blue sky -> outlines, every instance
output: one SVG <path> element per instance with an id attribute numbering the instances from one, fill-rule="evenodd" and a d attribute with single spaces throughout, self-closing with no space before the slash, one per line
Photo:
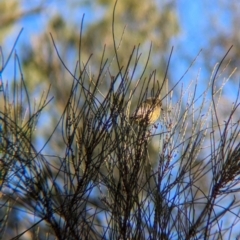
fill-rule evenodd
<path id="1" fill-rule="evenodd" d="M 218 3 L 205 0 L 181 0 L 176 1 L 177 13 L 181 28 L 181 33 L 170 40 L 172 45 L 174 46 L 174 53 L 172 62 L 176 76 L 183 72 L 189 64 L 189 61 L 195 57 L 200 50 L 205 48 L 209 43 L 209 38 L 211 35 L 216 33 L 214 29 L 209 28 L 209 21 L 211 21 L 211 16 L 216 16 L 224 31 L 228 31 L 228 27 L 231 22 L 231 16 L 229 12 L 219 10 L 221 6 L 219 8 Z M 24 30 L 17 46 L 19 50 L 22 42 L 26 43 L 26 42 L 30 41 L 32 35 L 45 31 L 49 15 L 60 12 L 66 19 L 74 24 L 79 26 L 81 21 L 82 16 L 85 12 L 84 28 L 89 22 L 97 20 L 102 13 L 101 9 L 94 6 L 94 4 L 89 4 L 90 8 L 86 7 L 71 9 L 66 5 L 70 3 L 73 7 L 76 1 L 61 1 L 61 4 L 58 4 L 54 1 L 50 1 L 45 4 L 47 6 L 45 11 L 39 15 L 35 16 L 27 17 L 15 24 L 15 27 L 5 42 L 1 44 L 4 50 L 5 56 L 8 54 L 18 33 L 23 26 Z M 203 59 L 200 55 L 200 56 L 192 69 L 195 74 L 197 69 L 201 68 L 201 70 L 205 75 L 204 68 Z M 27 9 L 32 7 L 27 0 L 22 8 Z M 212 54 L 214 55 L 215 48 Z"/>

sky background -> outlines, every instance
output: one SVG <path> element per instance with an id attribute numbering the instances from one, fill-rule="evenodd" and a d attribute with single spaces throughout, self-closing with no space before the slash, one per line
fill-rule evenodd
<path id="1" fill-rule="evenodd" d="M 180 0 L 176 2 L 176 9 L 180 25 L 180 34 L 170 39 L 171 43 L 174 48 L 174 51 L 171 64 L 172 71 L 176 77 L 177 80 L 188 66 L 190 61 L 196 57 L 200 50 L 205 51 L 205 49 L 209 43 L 210 36 L 216 34 L 215 29 L 210 28 L 209 22 L 217 15 L 217 20 L 216 24 L 221 25 L 222 31 L 227 32 L 231 23 L 231 13 L 222 10 L 222 7 L 215 2 L 204 0 Z M 0 43 L 3 48 L 5 59 L 11 49 L 18 33 L 23 27 L 24 29 L 16 48 L 18 52 L 25 51 L 19 47 L 21 47 L 22 43 L 27 43 L 31 41 L 32 37 L 40 32 L 44 32 L 46 28 L 46 24 L 50 15 L 61 12 L 64 17 L 75 25 L 80 25 L 83 14 L 85 14 L 84 23 L 84 28 L 87 28 L 88 23 L 95 21 L 104 13 L 100 8 L 95 7 L 94 4 L 89 4 L 89 7 L 74 8 L 75 10 L 69 7 L 68 4 L 74 6 L 75 1 L 60 1 L 60 5 L 53 1 L 46 1 L 46 9 L 43 13 L 33 16 L 27 17 L 15 24 L 15 27 L 3 43 Z M 201 71 L 203 78 L 208 77 L 209 71 L 205 70 L 203 62 L 204 60 L 200 55 L 191 70 L 189 78 L 196 77 L 196 69 Z M 28 9 L 33 7 L 32 2 L 29 5 L 29 1 L 25 1 L 25 5 L 23 5 L 23 9 Z M 215 53 L 214 51 L 220 51 L 220 49 L 214 48 L 213 51 L 213 56 Z M 6 77 L 12 71 L 5 71 Z M 216 63 L 216 59 L 213 60 L 213 68 Z M 33 4 L 37 5 L 37 1 Z M 10 65 L 8 69 L 12 69 Z M 225 52 L 222 53 L 222 57 L 225 53 Z"/>

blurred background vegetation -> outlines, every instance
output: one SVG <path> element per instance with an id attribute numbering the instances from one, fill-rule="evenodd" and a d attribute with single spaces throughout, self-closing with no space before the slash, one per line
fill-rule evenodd
<path id="1" fill-rule="evenodd" d="M 86 72 L 88 79 L 87 85 L 91 85 L 91 81 L 95 82 L 100 71 L 101 63 L 107 61 L 98 84 L 100 90 L 96 97 L 102 102 L 107 93 L 111 82 L 119 72 L 119 68 L 130 77 L 128 95 L 139 80 L 139 85 L 132 100 L 130 112 L 137 106 L 142 87 L 146 84 L 148 76 L 153 74 L 155 80 L 149 82 L 147 94 L 151 96 L 151 90 L 157 91 L 163 83 L 162 98 L 181 77 L 202 48 L 201 53 L 181 82 L 181 86 L 175 89 L 171 98 L 173 104 L 168 107 L 165 101 L 165 110 L 174 112 L 178 107 L 184 110 L 189 106 L 189 95 L 185 97 L 182 92 L 189 86 L 192 80 L 198 80 L 195 97 L 204 92 L 211 78 L 214 67 L 222 58 L 232 44 L 234 45 L 224 62 L 229 63 L 221 76 L 221 81 L 215 81 L 217 90 L 225 84 L 225 80 L 230 76 L 230 81 L 222 91 L 218 106 L 219 122 L 223 123 L 230 114 L 237 95 L 238 82 L 239 70 L 235 70 L 235 75 L 231 75 L 234 69 L 239 66 L 240 53 L 239 16 L 240 5 L 238 1 L 221 0 L 216 3 L 205 1 L 174 1 L 170 0 L 162 1 L 155 0 L 145 1 L 134 0 L 130 1 L 124 0 L 118 1 L 113 19 L 114 1 L 106 0 L 84 1 L 47 1 L 41 0 L 32 2 L 21 0 L 2 0 L 0 4 L 0 43 L 2 48 L 1 63 L 5 63 L 15 40 L 22 27 L 24 28 L 15 48 L 17 55 L 13 55 L 9 63 L 1 74 L 1 84 L 5 86 L 8 81 L 9 89 L 14 88 L 14 80 L 18 81 L 22 76 L 31 99 L 30 103 L 35 110 L 39 102 L 43 105 L 48 92 L 49 98 L 54 97 L 41 114 L 41 118 L 36 129 L 31 133 L 32 143 L 38 151 L 44 146 L 42 153 L 62 157 L 66 155 L 65 143 L 62 139 L 62 126 L 57 125 L 68 103 L 72 89 L 73 75 L 77 77 L 81 75 L 86 63 Z M 160 142 L 153 138 L 148 146 L 150 157 L 156 166 L 159 154 Z M 207 173 L 198 179 L 205 194 L 209 189 L 209 179 Z M 167 74 L 168 84 L 164 83 L 164 79 L 172 46 L 175 46 Z M 57 56 L 57 50 L 69 70 L 68 72 Z M 20 67 L 14 68 L 15 60 L 18 55 Z M 22 116 L 30 110 L 26 107 L 22 108 Z M 17 210 L 12 216 L 12 220 L 18 217 Z M 234 113 L 232 117 L 238 121 L 238 114 Z M 204 159 L 203 155 L 198 155 L 197 160 Z M 156 130 L 157 134 L 162 131 L 160 127 Z M 128 62 L 133 52 L 133 60 Z M 4 108 L 4 103 L 0 106 L 2 112 Z M 52 137 L 51 135 L 56 125 L 57 127 Z M 122 80 L 117 80 L 119 86 Z M 83 27 L 80 38 L 81 25 Z M 45 96 L 40 97 L 43 91 Z M 43 145 L 50 139 L 46 146 Z M 136 61 L 140 54 L 140 60 Z"/>
<path id="2" fill-rule="evenodd" d="M 156 78 L 161 82 L 165 73 L 167 60 L 172 46 L 175 47 L 167 77 L 172 83 L 177 81 L 182 75 L 201 49 L 203 50 L 191 70 L 183 79 L 186 84 L 199 76 L 201 83 L 198 88 L 201 92 L 201 85 L 206 85 L 211 75 L 213 68 L 230 46 L 235 45 L 227 57 L 231 61 L 226 71 L 226 75 L 239 65 L 238 60 L 239 51 L 238 20 L 239 2 L 219 0 L 217 4 L 212 4 L 207 1 L 201 1 L 194 3 L 189 2 L 161 1 L 153 0 L 149 2 L 125 1 L 119 1 L 115 13 L 114 30 L 119 59 L 125 69 L 134 46 L 136 47 L 140 44 L 139 52 L 141 56 L 133 80 L 137 81 L 141 75 L 148 57 L 151 42 L 152 44 L 151 56 L 145 73 L 149 74 L 156 68 Z M 29 91 L 37 94 L 52 85 L 51 92 L 55 99 L 54 105 L 51 109 L 53 113 L 51 117 L 47 122 L 55 124 L 65 105 L 64 101 L 70 90 L 72 76 L 63 68 L 58 58 L 49 34 L 51 33 L 57 45 L 58 50 L 71 72 L 75 72 L 76 62 L 78 57 L 80 25 L 84 14 L 85 14 L 82 34 L 81 63 L 86 62 L 91 55 L 89 73 L 95 76 L 98 71 L 105 45 L 104 60 L 108 59 L 108 63 L 112 70 L 117 68 L 117 62 L 114 58 L 114 51 L 112 29 L 113 12 L 114 2 L 110 1 L 70 1 L 66 2 L 48 1 L 36 1 L 31 4 L 27 1 L 0 1 L 1 18 L 0 29 L 0 41 L 3 48 L 3 55 L 6 59 L 13 45 L 14 40 L 23 26 L 24 30 L 18 42 L 16 50 L 20 58 L 25 80 Z M 228 92 L 234 89 L 235 80 L 231 79 L 231 85 L 225 90 L 224 99 L 224 104 L 230 105 L 233 100 Z M 13 79 L 13 73 L 10 66 L 4 73 L 3 77 L 9 80 Z M 45 135 L 49 132 L 47 127 L 38 134 Z M 61 146 L 57 143 L 53 148 L 60 152 Z M 106 73 L 107 77 L 103 81 L 107 82 L 111 73 Z M 133 69 L 133 63 L 130 63 L 130 69 Z M 175 92 L 175 97 L 180 93 Z"/>

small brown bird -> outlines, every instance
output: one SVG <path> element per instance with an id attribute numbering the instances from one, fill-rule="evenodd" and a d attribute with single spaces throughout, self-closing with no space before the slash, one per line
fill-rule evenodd
<path id="1" fill-rule="evenodd" d="M 141 106 L 136 110 L 130 119 L 134 121 L 136 123 L 138 123 L 146 121 L 148 125 L 154 124 L 158 119 L 160 116 L 161 112 L 161 108 L 162 104 L 160 100 L 161 99 L 153 98 L 147 98 L 146 100 L 142 102 Z"/>

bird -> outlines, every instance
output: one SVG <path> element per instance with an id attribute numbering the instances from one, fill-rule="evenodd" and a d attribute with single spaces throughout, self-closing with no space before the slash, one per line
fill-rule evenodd
<path id="1" fill-rule="evenodd" d="M 138 109 L 136 109 L 136 110 L 130 118 L 133 122 L 139 124 L 145 122 L 148 124 L 146 125 L 151 125 L 155 123 L 159 118 L 161 113 L 162 102 L 161 101 L 159 98 L 150 97 L 143 101 Z"/>

